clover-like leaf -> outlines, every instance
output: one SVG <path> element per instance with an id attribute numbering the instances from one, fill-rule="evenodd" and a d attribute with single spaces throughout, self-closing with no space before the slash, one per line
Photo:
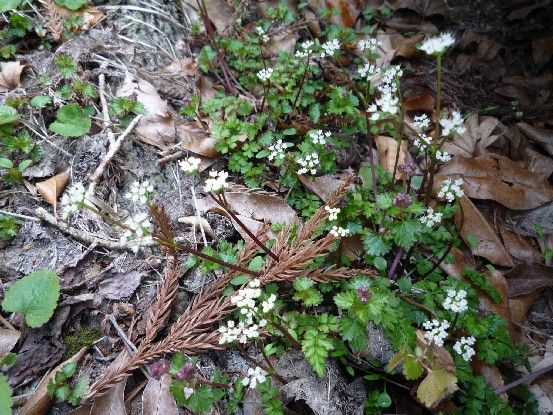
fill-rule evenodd
<path id="1" fill-rule="evenodd" d="M 55 272 L 48 270 L 38 270 L 24 277 L 12 285 L 7 291 L 4 299 L 2 302 L 2 308 L 8 312 L 22 312 L 28 325 L 33 328 L 37 328 L 47 323 L 52 316 L 56 307 L 60 294 L 60 287 L 59 280 Z"/>
<path id="2" fill-rule="evenodd" d="M 51 131 L 65 137 L 77 137 L 85 135 L 90 131 L 91 125 L 91 118 L 82 107 L 74 103 L 73 103 L 62 106 L 57 112 L 56 119 L 49 127 Z"/>
<path id="3" fill-rule="evenodd" d="M 19 117 L 19 115 L 16 109 L 10 106 L 6 105 L 0 105 L 0 125 L 7 124 L 16 121 Z"/>
<path id="4" fill-rule="evenodd" d="M 22 0 L 3 0 L 0 4 L 0 13 L 3 13 L 7 11 L 12 10 L 19 6 L 21 4 Z"/>
<path id="5" fill-rule="evenodd" d="M 88 0 L 55 0 L 55 3 L 66 8 L 74 11 L 79 9 L 88 3 Z"/>
<path id="6" fill-rule="evenodd" d="M 10 415 L 12 412 L 12 391 L 7 381 L 7 379 L 4 375 L 0 375 L 0 415 Z"/>

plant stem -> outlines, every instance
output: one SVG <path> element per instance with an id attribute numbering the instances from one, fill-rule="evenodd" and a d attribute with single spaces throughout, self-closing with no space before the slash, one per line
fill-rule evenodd
<path id="1" fill-rule="evenodd" d="M 373 144 L 374 140 L 370 132 L 369 123 L 369 115 L 365 110 L 365 116 L 367 132 L 367 136 L 369 144 L 369 160 L 371 168 L 372 189 L 375 202 L 377 197 L 377 186 L 376 169 L 374 157 L 373 152 Z"/>
<path id="2" fill-rule="evenodd" d="M 310 66 L 310 52 L 308 52 L 307 60 L 306 62 L 306 66 L 299 85 L 298 90 L 292 105 L 292 110 L 295 108 L 298 100 L 302 91 L 305 80 L 307 78 L 307 74 Z"/>
<path id="3" fill-rule="evenodd" d="M 271 324 L 276 328 L 292 343 L 293 347 L 299 350 L 301 350 L 301 345 L 290 333 L 287 329 L 287 328 L 273 320 L 272 322 L 271 320 Z"/>
<path id="4" fill-rule="evenodd" d="M 402 253 L 403 255 L 404 248 L 400 247 L 397 252 L 391 265 L 387 275 L 388 279 L 394 279 L 394 275 L 397 268 L 399 264 Z"/>
<path id="5" fill-rule="evenodd" d="M 258 246 L 274 260 L 278 262 L 279 259 L 277 255 L 275 254 L 260 241 L 247 227 L 234 213 L 228 203 L 224 198 L 224 194 L 218 198 L 210 192 L 209 194 L 214 201 L 220 206 L 228 212 L 231 217 L 246 233 Z"/>

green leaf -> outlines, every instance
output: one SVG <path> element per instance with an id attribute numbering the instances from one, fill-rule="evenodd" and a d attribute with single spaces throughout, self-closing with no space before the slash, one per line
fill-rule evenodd
<path id="1" fill-rule="evenodd" d="M 314 123 L 318 123 L 319 119 L 320 119 L 321 111 L 320 104 L 318 103 L 316 103 L 310 106 L 309 113 L 310 117 L 313 122 Z"/>
<path id="2" fill-rule="evenodd" d="M 6 158 L 0 158 L 0 168 L 9 169 L 13 168 L 13 162 L 10 160 Z"/>
<path id="3" fill-rule="evenodd" d="M 248 269 L 255 272 L 259 272 L 263 269 L 264 263 L 265 262 L 262 256 L 255 256 L 250 262 L 248 266 Z"/>
<path id="4" fill-rule="evenodd" d="M 367 346 L 368 340 L 366 331 L 366 327 L 357 320 L 347 316 L 345 316 L 340 320 L 339 325 L 340 332 L 343 339 L 349 342 L 350 346 L 354 352 L 360 352 L 365 350 Z"/>
<path id="5" fill-rule="evenodd" d="M 387 262 L 385 258 L 381 257 L 376 257 L 373 262 L 374 265 L 377 270 L 381 271 L 385 271 L 387 267 Z"/>
<path id="6" fill-rule="evenodd" d="M 0 5 L 0 13 L 3 13 L 7 11 L 12 10 L 16 8 L 21 4 L 22 0 L 2 0 L 2 2 Z"/>
<path id="7" fill-rule="evenodd" d="M 339 293 L 334 296 L 334 301 L 338 308 L 343 309 L 348 309 L 352 307 L 357 297 L 357 294 L 353 291 L 347 291 L 345 292 Z"/>
<path id="8" fill-rule="evenodd" d="M 16 109 L 10 106 L 6 105 L 0 105 L 0 125 L 11 123 L 15 121 L 19 118 L 19 115 Z"/>
<path id="9" fill-rule="evenodd" d="M 77 380 L 67 400 L 68 403 L 76 407 L 80 402 L 82 398 L 86 393 L 88 389 L 90 383 L 88 377 L 82 377 Z"/>
<path id="10" fill-rule="evenodd" d="M 250 280 L 250 278 L 244 275 L 240 275 L 235 277 L 230 280 L 230 284 L 234 286 L 241 286 L 248 283 Z"/>
<path id="11" fill-rule="evenodd" d="M 403 221 L 398 226 L 393 229 L 394 239 L 398 245 L 406 249 L 410 249 L 414 244 L 416 242 L 417 236 L 421 228 L 420 222 L 412 220 L 410 221 Z"/>
<path id="12" fill-rule="evenodd" d="M 302 342 L 302 350 L 306 358 L 313 367 L 316 372 L 321 378 L 324 374 L 325 363 L 330 350 L 334 348 L 330 340 L 327 335 L 315 329 L 310 329 L 305 334 Z"/>
<path id="13" fill-rule="evenodd" d="M 49 125 L 49 129 L 55 133 L 65 137 L 77 137 L 85 135 L 90 131 L 91 125 L 91 118 L 82 107 L 74 103 L 73 103 L 62 106 L 57 112 L 56 117 L 56 121 Z"/>
<path id="14" fill-rule="evenodd" d="M 2 302 L 2 308 L 8 312 L 20 312 L 24 314 L 27 324 L 33 328 L 37 328 L 45 324 L 52 316 L 56 307 L 60 294 L 60 286 L 58 277 L 52 270 L 38 270 L 24 277 L 12 285 L 7 291 L 4 299 Z"/>
<path id="15" fill-rule="evenodd" d="M 4 375 L 0 375 L 0 415 L 12 415 L 12 403 L 13 405 L 12 396 L 12 390 L 7 381 L 7 379 Z"/>
<path id="16" fill-rule="evenodd" d="M 370 232 L 365 236 L 363 240 L 365 249 L 367 253 L 372 256 L 382 256 L 387 253 L 391 250 L 391 246 L 389 242 L 384 240 L 384 238 L 376 233 Z"/>
<path id="17" fill-rule="evenodd" d="M 385 408 L 389 407 L 392 403 L 390 396 L 385 392 L 382 392 L 379 396 L 377 402 L 380 407 Z"/>
<path id="18" fill-rule="evenodd" d="M 0 358 L 0 366 L 9 366 L 13 365 L 16 361 L 17 357 L 17 354 L 15 353 L 9 352 L 11 353 L 7 353 L 1 360 Z"/>
<path id="19" fill-rule="evenodd" d="M 421 364 L 413 357 L 407 356 L 404 361 L 403 366 L 403 374 L 407 380 L 413 380 L 417 379 L 422 376 L 423 372 L 423 368 Z"/>
<path id="20" fill-rule="evenodd" d="M 65 377 L 66 379 L 72 377 L 75 373 L 77 368 L 77 364 L 74 362 L 70 362 L 66 364 L 65 364 L 62 369 L 61 371 Z"/>
<path id="21" fill-rule="evenodd" d="M 88 0 L 55 0 L 55 2 L 59 5 L 67 8 L 74 11 L 79 9 L 88 3 Z"/>
<path id="22" fill-rule="evenodd" d="M 29 159 L 25 160 L 23 160 L 23 161 L 19 163 L 18 168 L 19 171 L 22 172 L 26 169 L 31 165 L 33 161 Z"/>
<path id="23" fill-rule="evenodd" d="M 478 248 L 479 243 L 477 237 L 474 235 L 470 234 L 468 235 L 467 236 L 467 241 L 471 248 L 474 249 Z"/>
<path id="24" fill-rule="evenodd" d="M 55 389 L 54 395 L 57 401 L 67 401 L 68 398 L 70 394 L 70 389 L 69 385 L 65 384 L 63 384 Z"/>
<path id="25" fill-rule="evenodd" d="M 300 277 L 295 279 L 293 284 L 295 289 L 295 290 L 300 291 L 308 290 L 314 286 L 314 281 L 306 277 Z"/>
<path id="26" fill-rule="evenodd" d="M 43 108 L 52 103 L 52 98 L 49 96 L 43 95 L 39 95 L 31 99 L 30 104 L 32 106 L 36 108 Z"/>

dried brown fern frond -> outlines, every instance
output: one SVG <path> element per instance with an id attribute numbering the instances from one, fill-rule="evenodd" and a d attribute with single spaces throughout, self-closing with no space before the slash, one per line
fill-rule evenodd
<path id="1" fill-rule="evenodd" d="M 54 41 L 58 41 L 61 39 L 63 32 L 63 28 L 62 19 L 67 16 L 63 8 L 55 4 L 53 0 L 39 0 L 41 4 L 43 4 L 45 8 L 47 13 L 47 17 L 46 21 L 43 25 L 50 33 Z"/>

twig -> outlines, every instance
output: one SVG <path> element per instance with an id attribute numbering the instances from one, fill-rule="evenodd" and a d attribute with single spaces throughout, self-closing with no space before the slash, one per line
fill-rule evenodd
<path id="1" fill-rule="evenodd" d="M 2 209 L 0 209 L 0 214 L 4 214 L 5 215 L 14 217 L 27 220 L 38 222 L 40 222 L 40 219 L 32 216 L 29 216 L 12 212 L 6 211 Z"/>
<path id="2" fill-rule="evenodd" d="M 77 229 L 62 221 L 57 219 L 43 208 L 39 207 L 34 211 L 39 219 L 55 227 L 70 236 L 84 243 L 89 244 L 95 243 L 99 246 L 115 250 L 123 250 L 132 251 L 132 248 L 128 245 L 119 241 L 106 239 L 94 235 L 88 232 Z M 156 246 L 156 243 L 152 242 L 150 243 L 143 243 L 142 246 Z"/>
<path id="3" fill-rule="evenodd" d="M 519 385 L 532 382 L 538 378 L 551 371 L 553 371 L 553 364 L 552 364 L 545 367 L 534 372 L 529 373 L 525 375 L 521 378 L 517 380 L 500 387 L 495 390 L 496 394 L 500 395 L 513 388 Z"/>
<path id="4" fill-rule="evenodd" d="M 142 115 L 137 115 L 131 122 L 125 130 L 115 141 L 111 142 L 107 153 L 90 177 L 90 183 L 87 191 L 89 194 L 93 194 L 96 185 L 99 181 L 102 175 L 108 164 L 113 158 L 119 150 L 124 140 L 133 130 L 142 117 Z"/>
<path id="5" fill-rule="evenodd" d="M 198 222 L 204 244 L 204 247 L 208 245 L 204 229 L 202 223 L 199 211 L 196 195 L 194 185 L 192 182 L 191 189 L 192 197 L 194 208 Z"/>
<path id="6" fill-rule="evenodd" d="M 7 328 L 11 330 L 18 331 L 10 322 L 1 315 L 0 316 L 0 322 L 2 322 L 6 327 Z"/>
<path id="7" fill-rule="evenodd" d="M 103 129 L 107 132 L 108 140 L 110 146 L 115 142 L 115 138 L 113 132 L 111 128 L 111 123 L 109 115 L 109 110 L 105 93 L 105 74 L 101 73 L 99 76 L 99 92 L 102 109 L 103 123 Z M 101 69 L 107 69 L 107 63 L 103 63 L 101 66 Z"/>

